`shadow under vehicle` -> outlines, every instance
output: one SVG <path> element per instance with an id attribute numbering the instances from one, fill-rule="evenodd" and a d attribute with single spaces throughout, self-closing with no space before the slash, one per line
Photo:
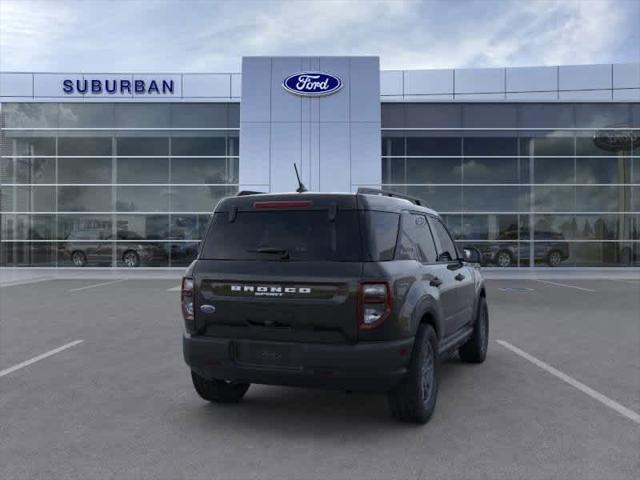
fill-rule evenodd
<path id="1" fill-rule="evenodd" d="M 112 242 L 113 237 L 110 231 L 100 230 L 84 230 L 70 233 L 63 247 L 64 253 L 71 261 L 74 267 L 82 267 L 92 264 L 111 264 L 114 259 L 114 245 L 115 247 L 115 262 L 130 268 L 137 267 L 143 264 L 156 264 L 160 262 L 167 263 L 167 253 L 160 243 L 147 242 L 137 233 L 125 230 L 118 230 L 117 235 L 118 242 Z"/>
<path id="2" fill-rule="evenodd" d="M 520 243 L 517 239 L 517 231 L 506 231 L 498 237 L 499 242 L 482 245 L 474 245 L 482 252 L 482 266 L 492 264 L 502 268 L 517 266 L 520 258 L 520 263 L 527 262 L 530 257 L 530 246 L 529 242 Z M 533 256 L 535 262 L 544 262 L 551 267 L 558 267 L 570 257 L 569 243 L 565 241 L 563 233 L 544 231 L 537 231 L 536 240 L 533 244 Z"/>

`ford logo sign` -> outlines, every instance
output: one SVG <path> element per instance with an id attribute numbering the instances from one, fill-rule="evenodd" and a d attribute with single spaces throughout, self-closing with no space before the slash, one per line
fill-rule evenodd
<path id="1" fill-rule="evenodd" d="M 206 304 L 200 306 L 200 310 L 204 313 L 209 314 L 215 313 L 216 309 L 215 306 Z"/>
<path id="2" fill-rule="evenodd" d="M 343 84 L 339 77 L 325 73 L 319 72 L 302 72 L 291 75 L 285 79 L 282 85 L 284 89 L 293 94 L 304 96 L 317 96 L 328 95 L 336 92 L 342 88 Z"/>

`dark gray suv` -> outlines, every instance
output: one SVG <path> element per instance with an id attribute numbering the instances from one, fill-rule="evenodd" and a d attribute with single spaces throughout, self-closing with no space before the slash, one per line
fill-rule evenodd
<path id="1" fill-rule="evenodd" d="M 471 248 L 460 253 L 437 213 L 421 205 L 419 200 L 380 190 L 362 189 L 356 194 L 244 194 L 224 199 L 217 205 L 197 259 L 190 265 L 182 281 L 181 304 L 186 330 L 183 339 L 184 359 L 191 369 L 193 384 L 200 397 L 213 402 L 236 402 L 242 398 L 251 383 L 319 387 L 387 393 L 392 414 L 400 420 L 424 423 L 431 417 L 437 398 L 440 357 L 457 350 L 463 362 L 483 363 L 487 352 L 489 326 L 485 286 L 477 264 L 481 253 Z"/>

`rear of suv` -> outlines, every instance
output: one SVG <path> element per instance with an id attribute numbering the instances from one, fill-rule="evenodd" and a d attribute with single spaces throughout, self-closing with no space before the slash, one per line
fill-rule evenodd
<path id="1" fill-rule="evenodd" d="M 216 402 L 239 402 L 251 383 L 332 388 L 354 391 L 387 392 L 392 414 L 400 420 L 424 423 L 432 416 L 437 396 L 440 357 L 457 350 L 464 361 L 480 363 L 486 358 L 488 336 L 488 316 L 484 283 L 475 263 L 480 261 L 480 252 L 469 248 L 462 257 L 437 213 L 422 206 L 418 200 L 379 190 L 362 189 L 356 194 L 242 194 L 222 200 L 215 209 L 197 259 L 188 268 L 182 283 L 181 305 L 186 329 L 183 339 L 184 357 L 191 370 L 194 387 L 203 399 Z"/>

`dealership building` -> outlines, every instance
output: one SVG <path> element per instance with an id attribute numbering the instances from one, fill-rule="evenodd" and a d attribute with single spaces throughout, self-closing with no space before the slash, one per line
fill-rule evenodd
<path id="1" fill-rule="evenodd" d="M 194 258 L 211 212 L 220 198 L 242 191 L 294 191 L 297 186 L 293 164 L 297 164 L 304 184 L 313 192 L 355 191 L 361 187 L 375 187 L 415 196 L 440 213 L 459 245 L 474 245 L 482 251 L 488 267 L 619 267 L 640 265 L 640 63 L 508 68 L 380 71 L 378 57 L 244 57 L 241 73 L 56 73 L 0 72 L 0 267 L 56 267 L 184 267 Z"/>

